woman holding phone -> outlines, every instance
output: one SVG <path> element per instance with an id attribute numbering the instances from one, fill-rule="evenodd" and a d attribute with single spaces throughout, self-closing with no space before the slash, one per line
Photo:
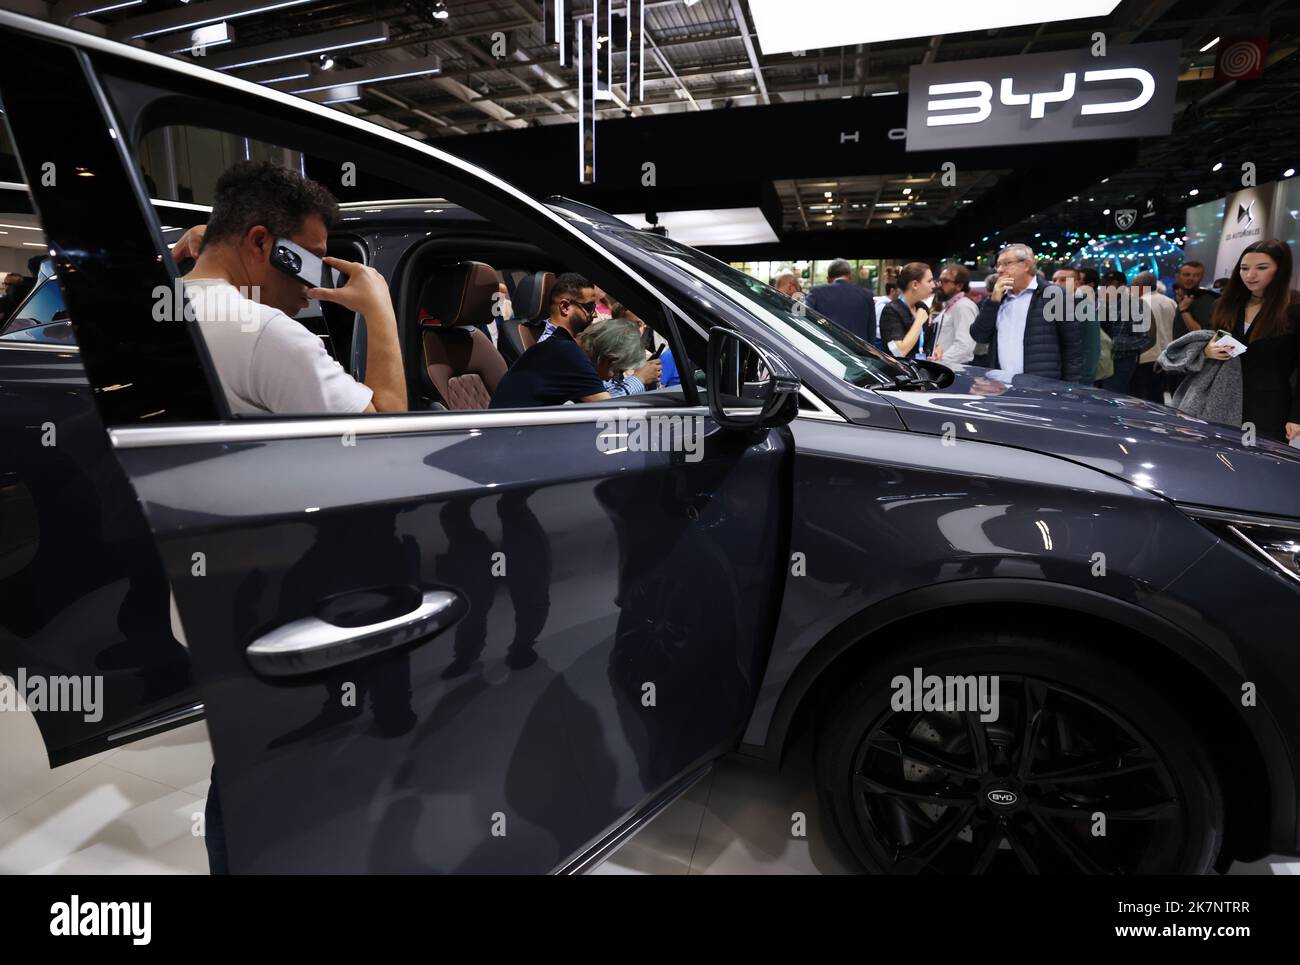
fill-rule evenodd
<path id="1" fill-rule="evenodd" d="M 1300 302 L 1291 290 L 1292 255 L 1289 246 L 1276 238 L 1253 243 L 1244 249 L 1237 266 L 1213 312 L 1212 327 L 1230 334 L 1248 348 L 1241 356 L 1243 386 L 1242 411 L 1243 424 L 1254 424 L 1257 435 L 1288 442 L 1300 436 L 1300 391 L 1291 387 L 1300 373 Z M 1232 357 L 1232 350 L 1215 335 L 1203 350 L 1207 358 L 1224 360 Z"/>

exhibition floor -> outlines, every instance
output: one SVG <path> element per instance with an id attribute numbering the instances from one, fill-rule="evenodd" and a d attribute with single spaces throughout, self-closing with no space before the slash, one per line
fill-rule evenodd
<path id="1" fill-rule="evenodd" d="M 204 723 L 199 722 L 53 770 L 48 767 L 34 721 L 29 713 L 0 713 L 0 746 L 6 747 L 5 781 L 0 783 L 0 873 L 91 874 L 207 873 L 207 861 L 202 839 L 191 834 L 195 816 L 202 813 L 212 758 Z M 847 871 L 819 829 L 820 817 L 806 771 L 795 764 L 780 773 L 735 757 L 725 760 L 596 870 L 603 874 L 831 874 Z M 1300 863 L 1280 860 L 1234 865 L 1233 874 L 1300 874 Z M 793 837 L 790 829 L 798 811 L 807 817 L 807 837 Z"/>

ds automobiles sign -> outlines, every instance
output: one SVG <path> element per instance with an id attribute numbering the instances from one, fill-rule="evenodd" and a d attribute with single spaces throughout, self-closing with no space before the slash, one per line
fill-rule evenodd
<path id="1" fill-rule="evenodd" d="M 913 151 L 1165 135 L 1171 128 L 1181 42 L 1167 42 L 1111 47 L 1105 57 L 1093 56 L 1090 48 L 1020 56 L 917 65 L 911 68 L 909 84 L 907 151 Z"/>

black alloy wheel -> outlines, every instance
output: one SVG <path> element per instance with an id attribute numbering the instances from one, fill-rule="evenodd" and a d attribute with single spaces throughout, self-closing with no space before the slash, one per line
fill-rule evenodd
<path id="1" fill-rule="evenodd" d="M 1115 874 L 1206 873 L 1213 867 L 1222 839 L 1224 818 L 1218 783 L 1190 722 L 1137 674 L 1115 662 L 1042 637 L 953 639 L 923 643 L 852 684 L 827 717 L 818 741 L 818 790 L 837 833 L 867 871 L 900 874 Z M 943 677 L 987 674 L 998 678 L 997 719 L 985 720 L 977 708 L 934 706 L 893 710 L 891 680 L 914 672 Z"/>

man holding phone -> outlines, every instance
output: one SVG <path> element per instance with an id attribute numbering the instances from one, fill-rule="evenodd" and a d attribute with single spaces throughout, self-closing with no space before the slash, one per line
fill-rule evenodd
<path id="1" fill-rule="evenodd" d="M 1074 320 L 1048 318 L 1044 307 L 1049 304 L 1064 305 L 1064 297 L 1047 300 L 1047 291 L 1057 286 L 1039 285 L 1034 252 L 1025 244 L 1011 244 L 1000 251 L 995 264 L 997 277 L 989 297 L 982 301 L 975 321 L 971 327 L 971 336 L 976 343 L 989 342 L 989 367 L 1013 375 L 1022 373 L 1070 382 L 1078 381 L 1082 365 L 1081 325 Z"/>
<path id="2" fill-rule="evenodd" d="M 217 180 L 214 206 L 193 268 L 185 279 L 186 293 L 234 415 L 396 412 L 407 410 L 407 395 L 394 312 L 386 281 L 374 268 L 326 256 L 329 226 L 338 216 L 338 204 L 327 188 L 288 169 L 271 163 L 245 161 L 232 166 Z M 330 355 L 318 337 L 293 318 L 311 299 L 334 302 L 364 317 L 367 328 L 367 363 L 364 383 L 357 381 Z M 317 272 L 315 258 L 347 279 L 341 288 L 319 288 L 301 279 L 304 272 Z M 285 250 L 298 250 L 294 258 L 285 258 Z"/>

